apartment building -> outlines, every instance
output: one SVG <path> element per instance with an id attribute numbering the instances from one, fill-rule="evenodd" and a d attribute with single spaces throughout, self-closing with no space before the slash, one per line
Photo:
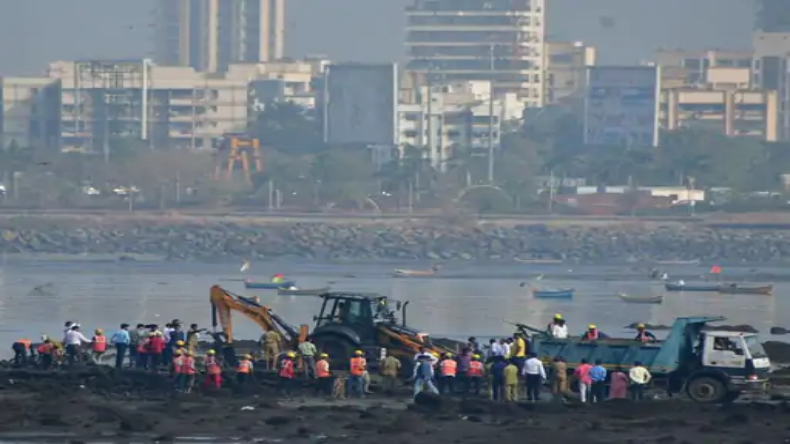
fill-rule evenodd
<path id="1" fill-rule="evenodd" d="M 478 80 L 493 81 L 497 92 L 515 92 L 531 107 L 542 107 L 545 102 L 544 72 L 545 64 L 544 42 L 545 32 L 545 0 L 414 0 L 414 4 L 406 9 L 407 23 L 407 70 L 427 73 L 432 80 L 443 82 Z"/>
<path id="2" fill-rule="evenodd" d="M 29 78 L 2 78 L 0 92 L 3 106 L 0 115 L 0 133 L 6 146 L 11 139 L 21 146 L 37 145 L 54 150 L 107 153 L 115 140 L 139 140 L 156 149 L 188 148 L 203 149 L 212 147 L 226 132 L 244 132 L 266 102 L 287 100 L 314 106 L 314 79 L 320 76 L 324 62 L 282 62 L 230 65 L 224 74 L 199 73 L 191 67 L 159 66 L 147 60 L 56 61 L 48 66 L 47 77 Z"/>
<path id="3" fill-rule="evenodd" d="M 473 81 L 454 83 L 421 88 L 416 103 L 400 103 L 398 107 L 398 146 L 411 145 L 426 148 L 426 154 L 435 168 L 442 170 L 446 167 L 446 161 L 452 157 L 454 147 L 459 146 L 486 153 L 489 146 L 489 134 L 491 142 L 490 146 L 495 149 L 499 149 L 502 126 L 508 122 L 523 119 L 524 105 L 515 93 L 504 93 L 490 102 L 491 94 L 490 83 L 483 81 Z"/>
<path id="4" fill-rule="evenodd" d="M 658 50 L 655 63 L 661 66 L 662 78 L 662 87 L 659 118 L 663 128 L 671 130 L 683 127 L 693 127 L 713 129 L 730 136 L 747 136 L 769 141 L 781 140 L 781 94 L 775 89 L 762 87 L 754 69 L 755 52 L 716 50 L 693 52 L 678 50 Z"/>
<path id="5" fill-rule="evenodd" d="M 198 71 L 223 71 L 233 63 L 253 63 L 277 60 L 284 57 L 285 21 L 285 0 L 157 0 L 155 31 L 156 51 L 155 59 L 159 64 L 189 66 Z"/>
<path id="6" fill-rule="evenodd" d="M 545 100 L 546 104 L 558 104 L 571 99 L 582 99 L 586 80 L 587 67 L 595 66 L 597 62 L 597 52 L 595 47 L 589 46 L 580 41 L 572 42 L 550 42 L 545 43 L 546 63 Z"/>

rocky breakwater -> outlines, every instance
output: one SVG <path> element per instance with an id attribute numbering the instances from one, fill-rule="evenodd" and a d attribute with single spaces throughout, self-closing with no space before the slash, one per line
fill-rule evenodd
<path id="1" fill-rule="evenodd" d="M 171 259 L 239 257 L 280 257 L 287 256 L 317 259 L 394 259 L 461 260 L 486 259 L 498 260 L 527 259 L 558 259 L 583 262 L 614 261 L 632 259 L 695 259 L 725 261 L 767 262 L 790 257 L 790 232 L 661 228 L 649 229 L 632 226 L 590 227 L 572 226 L 553 227 L 542 224 L 523 225 L 504 228 L 492 226 L 456 226 L 448 224 L 394 225 L 312 223 L 242 224 L 209 221 L 200 223 L 171 221 L 163 222 L 84 221 L 79 223 L 21 219 L 0 220 L 0 253 L 106 254 L 127 255 L 142 254 L 157 255 Z"/>

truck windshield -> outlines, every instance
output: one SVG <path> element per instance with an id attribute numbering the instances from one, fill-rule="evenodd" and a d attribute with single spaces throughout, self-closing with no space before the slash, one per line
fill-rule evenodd
<path id="1" fill-rule="evenodd" d="M 753 336 L 744 336 L 743 338 L 747 347 L 752 358 L 762 358 L 767 356 L 767 355 L 762 345 L 759 341 L 759 338 L 755 335 Z"/>

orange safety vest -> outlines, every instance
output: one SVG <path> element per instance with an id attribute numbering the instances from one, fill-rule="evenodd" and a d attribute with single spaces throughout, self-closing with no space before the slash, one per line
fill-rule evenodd
<path id="1" fill-rule="evenodd" d="M 26 350 L 29 349 L 30 349 L 32 342 L 31 340 L 27 339 L 21 339 L 16 342 L 23 344 Z"/>
<path id="2" fill-rule="evenodd" d="M 294 362 L 290 359 L 284 359 L 281 364 L 281 368 L 279 374 L 280 377 L 292 379 L 294 376 Z"/>
<path id="3" fill-rule="evenodd" d="M 107 348 L 107 341 L 105 336 L 101 335 L 98 335 L 93 337 L 93 351 L 96 352 L 105 352 Z"/>
<path id="4" fill-rule="evenodd" d="M 210 356 L 206 358 L 205 363 L 207 367 L 207 373 L 210 375 L 214 375 L 221 374 L 221 368 L 215 356 Z"/>
<path id="5" fill-rule="evenodd" d="M 318 378 L 322 378 L 331 377 L 328 360 L 323 359 L 316 362 L 316 374 Z"/>
<path id="6" fill-rule="evenodd" d="M 241 374 L 246 374 L 250 373 L 251 368 L 251 364 L 252 363 L 247 360 L 241 360 L 237 368 L 237 372 Z"/>
<path id="7" fill-rule="evenodd" d="M 483 375 L 483 363 L 479 361 L 471 361 L 469 365 L 468 374 L 468 376 L 473 377 L 482 377 Z"/>
<path id="8" fill-rule="evenodd" d="M 365 358 L 359 357 L 355 357 L 350 360 L 350 374 L 354 376 L 362 376 L 365 370 L 366 362 Z"/>
<path id="9" fill-rule="evenodd" d="M 457 369 L 457 362 L 452 359 L 446 359 L 441 362 L 441 368 L 442 376 L 451 376 L 455 378 Z"/>
<path id="10" fill-rule="evenodd" d="M 596 328 L 594 331 L 590 331 L 588 330 L 585 334 L 585 335 L 584 339 L 589 340 L 597 340 L 599 336 L 598 330 Z"/>
<path id="11" fill-rule="evenodd" d="M 174 373 L 176 374 L 180 374 L 184 373 L 184 357 L 179 356 L 173 359 L 173 363 Z"/>
<path id="12" fill-rule="evenodd" d="M 193 357 L 186 357 L 183 362 L 182 369 L 182 373 L 186 375 L 195 375 L 196 371 L 195 366 L 195 361 Z"/>
<path id="13" fill-rule="evenodd" d="M 40 344 L 37 348 L 37 352 L 40 354 L 52 354 L 54 347 L 51 343 L 47 344 L 48 343 Z"/>

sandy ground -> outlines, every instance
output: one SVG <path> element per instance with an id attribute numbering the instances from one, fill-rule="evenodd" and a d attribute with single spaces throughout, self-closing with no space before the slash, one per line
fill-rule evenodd
<path id="1" fill-rule="evenodd" d="M 364 400 L 328 401 L 313 397 L 310 384 L 300 385 L 292 401 L 280 401 L 273 378 L 264 375 L 243 388 L 230 385 L 221 391 L 174 395 L 169 378 L 145 373 L 92 367 L 68 372 L 44 372 L 8 369 L 0 370 L 0 438 L 23 434 L 33 442 L 43 442 L 44 436 L 59 437 L 60 442 L 167 442 L 182 437 L 215 437 L 217 442 L 228 442 L 235 437 L 244 443 L 263 438 L 268 442 L 312 443 L 319 442 L 346 443 L 481 443 L 566 442 L 584 437 L 585 443 L 762 443 L 783 442 L 787 434 L 787 415 L 790 409 L 785 402 L 747 402 L 726 406 L 702 406 L 680 400 L 650 401 L 635 403 L 622 400 L 610 401 L 601 405 L 561 404 L 549 402 L 500 404 L 480 399 L 454 399 L 421 395 L 415 404 L 408 399 L 406 390 L 397 397 L 376 395 Z"/>

